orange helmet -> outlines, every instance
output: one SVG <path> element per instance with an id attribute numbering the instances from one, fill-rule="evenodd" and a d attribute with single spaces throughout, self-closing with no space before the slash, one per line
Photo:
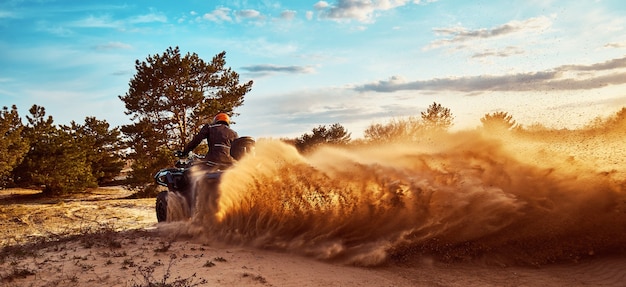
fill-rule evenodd
<path id="1" fill-rule="evenodd" d="M 214 124 L 218 122 L 224 122 L 229 125 L 230 125 L 230 117 L 225 113 L 219 113 L 214 117 L 213 122 Z"/>

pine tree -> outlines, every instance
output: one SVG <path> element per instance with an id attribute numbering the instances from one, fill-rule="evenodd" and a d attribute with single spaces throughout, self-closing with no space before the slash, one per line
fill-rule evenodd
<path id="1" fill-rule="evenodd" d="M 119 128 L 110 129 L 110 125 L 104 120 L 98 120 L 94 117 L 86 117 L 84 125 L 79 125 L 74 122 L 67 129 L 72 131 L 81 148 L 85 151 L 87 162 L 90 164 L 92 173 L 99 185 L 105 184 L 111 182 L 115 176 L 119 174 L 124 165 L 121 153 L 121 133 Z"/>
<path id="2" fill-rule="evenodd" d="M 80 148 L 80 144 L 72 134 L 65 129 L 59 128 L 54 125 L 52 116 L 45 117 L 45 109 L 34 104 L 29 111 L 32 116 L 27 116 L 28 124 L 24 132 L 25 137 L 30 143 L 30 149 L 22 162 L 15 170 L 14 175 L 16 182 L 23 186 L 43 186 L 43 192 L 47 194 L 60 194 L 83 190 L 87 187 L 96 187 L 95 179 L 92 175 L 91 168 L 86 159 L 86 152 Z"/>
<path id="3" fill-rule="evenodd" d="M 515 120 L 513 120 L 513 117 L 506 112 L 495 112 L 490 114 L 485 114 L 480 120 L 485 130 L 493 132 L 504 131 L 512 130 L 518 127 L 518 126 Z"/>
<path id="4" fill-rule="evenodd" d="M 421 136 L 421 132 L 423 129 L 423 124 L 421 120 L 415 117 L 409 117 L 405 119 L 394 119 L 385 124 L 371 124 L 364 132 L 364 138 L 370 142 L 383 142 L 406 141 L 417 141 Z"/>
<path id="5" fill-rule="evenodd" d="M 449 108 L 445 108 L 440 104 L 433 102 L 433 104 L 428 107 L 426 112 L 421 112 L 421 116 L 425 129 L 432 131 L 439 132 L 446 131 L 452 126 L 454 118 Z"/>
<path id="6" fill-rule="evenodd" d="M 11 183 L 10 176 L 14 168 L 21 162 L 29 147 L 29 142 L 22 135 L 24 127 L 15 105 L 13 105 L 10 111 L 5 105 L 0 113 L 0 132 L 3 136 L 0 140 L 0 187 L 5 187 Z"/>
<path id="7" fill-rule="evenodd" d="M 344 145 L 350 142 L 351 135 L 343 126 L 338 123 L 336 123 L 328 127 L 321 125 L 312 129 L 312 133 L 306 133 L 300 137 L 295 140 L 295 145 L 297 149 L 301 152 L 306 152 L 311 150 L 323 144 Z"/>
<path id="8" fill-rule="evenodd" d="M 178 47 L 174 48 L 169 47 L 162 55 L 148 56 L 145 62 L 136 61 L 135 66 L 137 72 L 131 80 L 128 92 L 119 98 L 125 103 L 126 112 L 135 123 L 121 127 L 127 139 L 127 145 L 133 150 L 129 156 L 133 163 L 132 179 L 137 186 L 151 182 L 153 173 L 160 167 L 170 165 L 173 158 L 171 151 L 182 149 L 187 141 L 210 119 L 217 113 L 222 112 L 232 115 L 234 108 L 242 105 L 244 96 L 251 89 L 252 81 L 240 85 L 238 74 L 225 66 L 225 52 L 218 54 L 208 64 L 195 53 L 182 56 Z"/>

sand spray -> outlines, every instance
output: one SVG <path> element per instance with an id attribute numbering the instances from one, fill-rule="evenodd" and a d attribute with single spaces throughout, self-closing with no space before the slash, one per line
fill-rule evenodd
<path id="1" fill-rule="evenodd" d="M 484 260 L 503 263 L 516 262 L 539 264 L 623 251 L 626 241 L 626 185 L 624 179 L 626 149 L 619 136 L 601 138 L 585 136 L 568 139 L 558 136 L 483 133 L 479 131 L 464 132 L 426 137 L 420 141 L 323 148 L 303 157 L 293 147 L 277 140 L 258 140 L 255 156 L 247 157 L 222 175 L 221 181 L 201 181 L 197 188 L 197 204 L 190 220 L 176 223 L 177 232 L 207 242 L 237 244 L 296 253 L 321 259 L 366 266 L 379 265 L 391 261 L 408 261 L 429 256 L 447 260 Z"/>

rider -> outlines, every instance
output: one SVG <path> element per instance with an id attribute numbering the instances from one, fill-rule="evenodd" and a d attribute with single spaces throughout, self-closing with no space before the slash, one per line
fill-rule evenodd
<path id="1" fill-rule="evenodd" d="M 199 145 L 202 140 L 206 139 L 208 143 L 209 148 L 205 158 L 206 163 L 215 167 L 223 167 L 232 165 L 234 161 L 230 153 L 231 143 L 239 137 L 236 132 L 229 127 L 230 123 L 230 117 L 224 113 L 218 113 L 214 118 L 212 123 L 204 125 L 201 129 L 187 145 L 180 155 L 185 156 Z"/>

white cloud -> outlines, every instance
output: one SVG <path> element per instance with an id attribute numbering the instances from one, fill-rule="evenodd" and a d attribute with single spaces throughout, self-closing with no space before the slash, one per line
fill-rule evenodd
<path id="1" fill-rule="evenodd" d="M 102 16 L 98 17 L 92 16 L 87 17 L 70 23 L 70 26 L 74 27 L 85 28 L 118 28 L 123 26 L 121 21 L 117 20 L 112 20 L 110 16 Z"/>
<path id="2" fill-rule="evenodd" d="M 300 48 L 296 45 L 291 43 L 279 43 L 268 41 L 265 39 L 255 39 L 248 41 L 238 41 L 233 44 L 246 51 L 250 54 L 260 56 L 273 58 L 274 57 L 284 57 L 287 55 L 292 55 L 297 52 Z"/>
<path id="3" fill-rule="evenodd" d="M 269 64 L 262 65 L 258 65 L 248 66 L 242 67 L 242 69 L 253 73 L 262 74 L 277 73 L 300 74 L 307 74 L 314 73 L 315 69 L 310 66 L 281 66 Z"/>
<path id="4" fill-rule="evenodd" d="M 338 0 L 336 5 L 330 5 L 324 1 L 317 2 L 314 6 L 316 9 L 321 11 L 320 17 L 337 20 L 352 19 L 362 22 L 371 22 L 376 15 L 374 14 L 378 11 L 383 11 L 393 9 L 405 5 L 410 1 L 406 0 Z"/>
<path id="5" fill-rule="evenodd" d="M 524 54 L 525 52 L 524 50 L 518 47 L 510 46 L 508 46 L 502 49 L 486 49 L 480 52 L 475 53 L 470 57 L 473 58 L 477 58 L 498 57 L 511 57 L 509 56 Z"/>
<path id="6" fill-rule="evenodd" d="M 104 44 L 95 46 L 94 48 L 97 50 L 109 50 L 126 49 L 130 49 L 133 47 L 130 45 L 125 43 L 119 42 L 111 42 Z"/>
<path id="7" fill-rule="evenodd" d="M 326 1 L 320 1 L 315 4 L 314 3 L 314 8 L 318 10 L 321 10 L 330 6 Z"/>
<path id="8" fill-rule="evenodd" d="M 604 48 L 625 48 L 626 46 L 626 41 L 622 41 L 624 42 L 611 42 L 604 45 Z"/>
<path id="9" fill-rule="evenodd" d="M 436 35 L 449 36 L 451 38 L 440 39 L 432 42 L 424 49 L 433 49 L 479 39 L 484 39 L 500 37 L 518 33 L 537 33 L 549 29 L 552 25 L 552 19 L 545 16 L 540 16 L 520 21 L 514 20 L 500 26 L 488 29 L 479 29 L 473 30 L 460 26 L 444 28 L 435 28 L 433 30 Z"/>
<path id="10" fill-rule="evenodd" d="M 260 18 L 262 17 L 260 12 L 256 10 L 250 9 L 246 9 L 244 10 L 243 10 L 236 12 L 236 14 L 239 18 L 256 19 Z"/>
<path id="11" fill-rule="evenodd" d="M 133 24 L 138 23 L 146 23 L 159 22 L 163 23 L 167 22 L 167 18 L 165 15 L 161 14 L 157 14 L 151 13 L 152 14 L 141 15 L 135 16 L 129 19 L 128 22 Z"/>
<path id="12" fill-rule="evenodd" d="M 587 90 L 600 88 L 612 85 L 621 85 L 626 84 L 626 57 L 624 57 L 590 65 L 565 65 L 544 71 L 493 76 L 488 75 L 454 78 L 438 78 L 426 80 L 406 81 L 402 77 L 395 76 L 388 80 L 359 86 L 354 89 L 360 91 L 393 92 L 404 90 L 437 91 L 456 91 L 468 93 L 491 91 L 546 91 Z"/>
<path id="13" fill-rule="evenodd" d="M 281 17 L 281 18 L 287 20 L 293 20 L 298 12 L 291 10 L 286 10 L 280 13 Z"/>
<path id="14" fill-rule="evenodd" d="M 209 21 L 216 22 L 232 22 L 232 19 L 229 14 L 230 14 L 231 10 L 228 8 L 222 7 L 216 9 L 209 13 L 204 14 L 202 18 Z"/>

